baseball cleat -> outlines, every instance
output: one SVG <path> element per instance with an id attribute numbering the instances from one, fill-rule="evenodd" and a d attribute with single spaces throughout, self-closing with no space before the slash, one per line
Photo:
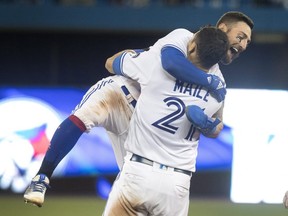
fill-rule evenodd
<path id="1" fill-rule="evenodd" d="M 32 180 L 30 184 L 26 190 L 24 194 L 24 202 L 26 203 L 30 203 L 39 207 L 42 207 L 43 203 L 44 203 L 45 193 L 48 187 L 49 188 L 50 188 L 49 184 L 49 180 L 47 176 L 43 174 L 41 174 L 36 176 L 32 179 Z"/>

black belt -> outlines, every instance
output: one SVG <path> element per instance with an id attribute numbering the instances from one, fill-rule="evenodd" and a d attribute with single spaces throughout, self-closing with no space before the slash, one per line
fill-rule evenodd
<path id="1" fill-rule="evenodd" d="M 145 164 L 150 166 L 154 166 L 153 165 L 154 162 L 151 160 L 140 156 L 135 154 L 133 154 L 130 160 L 131 161 L 133 161 Z M 191 176 L 192 176 L 192 172 L 190 171 L 185 170 L 176 168 L 173 168 L 175 172 L 177 172 Z M 164 164 L 163 166 L 165 166 Z"/>
<path id="2" fill-rule="evenodd" d="M 122 85 L 124 86 L 121 86 L 122 91 L 123 91 L 126 96 L 128 101 L 130 101 L 128 102 L 132 104 L 131 105 L 135 108 L 137 102 L 133 97 L 129 91 L 126 86 Z"/>

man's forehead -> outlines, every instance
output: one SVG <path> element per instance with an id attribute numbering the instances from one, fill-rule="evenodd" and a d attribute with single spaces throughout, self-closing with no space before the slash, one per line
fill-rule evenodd
<path id="1" fill-rule="evenodd" d="M 237 31 L 237 33 L 242 33 L 246 34 L 250 39 L 252 32 L 252 31 L 248 24 L 247 24 L 244 22 L 237 22 L 239 23 L 235 23 L 235 25 L 233 25 L 232 29 L 235 31 Z"/>

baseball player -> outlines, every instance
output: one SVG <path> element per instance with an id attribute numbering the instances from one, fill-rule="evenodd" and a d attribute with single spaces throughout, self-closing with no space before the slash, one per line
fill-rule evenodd
<path id="1" fill-rule="evenodd" d="M 75 145 L 80 137 L 84 132 L 88 133 L 94 127 L 103 126 L 107 131 L 107 133 L 113 144 L 112 146 L 115 153 L 116 161 L 119 168 L 121 168 L 123 163 L 123 158 L 125 154 L 122 144 L 126 137 L 130 119 L 140 93 L 139 84 L 129 79 L 119 76 L 110 76 L 99 81 L 95 84 L 86 92 L 81 101 L 72 112 L 71 115 L 62 122 L 53 135 L 48 151 L 46 153 L 40 168 L 38 172 L 24 193 L 24 201 L 31 203 L 40 207 L 43 205 L 45 196 L 46 189 L 49 188 L 50 179 L 57 166 L 60 162 L 70 151 Z"/>
<path id="2" fill-rule="evenodd" d="M 88 133 L 92 128 L 100 126 L 105 128 L 111 141 L 118 167 L 121 169 L 126 152 L 123 144 L 127 135 L 130 119 L 140 93 L 140 87 L 138 83 L 130 79 L 120 76 L 110 76 L 99 81 L 88 90 L 81 101 L 69 117 L 63 121 L 56 131 L 52 138 L 50 146 L 45 156 L 41 166 L 37 174 L 33 179 L 24 194 L 24 201 L 34 204 L 40 207 L 43 205 L 46 190 L 49 186 L 51 176 L 59 163 L 70 151 L 84 132 Z M 226 89 L 217 87 L 222 81 L 216 76 L 207 75 L 203 76 L 201 70 L 191 65 L 194 68 L 190 71 L 195 75 L 194 79 L 208 88 L 219 101 L 225 99 Z M 141 50 L 130 50 L 138 54 Z"/>
<path id="3" fill-rule="evenodd" d="M 54 170 L 61 160 L 68 154 L 84 131 L 89 133 L 89 128 L 100 125 L 98 122 L 97 117 L 93 118 L 95 122 L 87 126 L 83 122 L 75 113 L 68 117 L 60 126 L 56 131 L 54 136 L 51 142 L 50 147 L 37 174 L 27 189 L 24 195 L 25 202 L 30 202 L 41 207 L 43 205 L 46 188 L 49 187 L 49 180 L 51 177 Z M 133 89 L 132 92 L 139 90 L 131 81 L 124 82 L 122 86 L 112 80 L 117 77 L 115 76 L 103 79 L 90 88 L 98 91 L 93 91 L 93 95 L 89 96 L 92 91 L 88 91 L 83 98 L 85 98 L 85 106 L 78 106 L 78 113 L 94 113 L 90 110 L 97 112 L 93 106 L 99 104 L 103 100 L 111 110 L 110 105 L 111 101 L 105 92 L 105 88 L 109 88 L 111 92 L 115 91 L 115 95 L 121 95 L 125 98 L 122 102 L 126 103 L 126 107 L 131 107 L 130 103 L 132 99 L 134 106 L 136 102 L 138 93 L 133 95 L 135 98 L 132 97 L 128 89 Z M 246 34 L 246 26 L 253 27 L 253 22 L 245 15 L 239 12 L 228 12 L 221 17 L 217 23 L 218 27 L 227 33 L 231 44 L 230 50 L 228 51 L 226 63 L 232 62 L 240 53 L 246 49 L 247 43 L 249 40 L 249 34 Z M 172 75 L 187 82 L 190 82 L 204 85 L 217 99 L 219 101 L 223 100 L 225 96 L 225 88 L 221 89 L 217 88 L 221 81 L 216 77 L 210 75 L 203 78 L 200 70 L 192 71 L 196 68 L 191 64 L 189 70 L 192 70 L 183 76 L 179 71 L 188 72 L 186 64 L 184 68 L 181 64 L 178 67 L 167 70 Z M 114 119 L 111 120 L 115 126 L 121 124 L 123 128 L 119 131 L 126 131 L 122 136 L 122 138 L 118 138 L 117 133 L 108 132 L 112 141 L 113 147 L 115 149 L 120 149 L 114 153 L 119 167 L 121 169 L 123 159 L 121 159 L 125 150 L 123 151 L 121 142 L 125 139 L 128 125 L 118 122 L 123 110 L 118 107 L 113 106 L 114 113 L 118 113 Z M 183 59 L 181 56 L 174 56 L 172 51 L 171 53 L 166 53 L 167 57 L 172 54 L 173 60 L 175 60 L 174 64 L 178 64 L 176 60 L 179 57 Z M 104 118 L 102 127 L 110 129 L 106 126 L 107 122 Z M 99 94 L 103 97 L 97 97 L 97 100 L 91 100 Z M 85 115 L 86 120 L 92 117 L 88 115 Z M 238 25 L 238 23 L 246 23 L 246 25 Z M 120 140 L 119 144 L 115 141 Z M 106 115 L 106 117 L 111 117 L 110 115 Z M 100 88 L 96 87 L 98 86 L 103 86 Z M 130 118 L 128 117 L 128 122 Z"/>
<path id="4" fill-rule="evenodd" d="M 111 58 L 106 65 L 109 72 L 129 77 L 140 83 L 141 89 L 141 94 L 137 101 L 137 105 L 132 116 L 128 135 L 124 145 L 127 151 L 124 164 L 120 173 L 120 177 L 114 185 L 108 199 L 106 207 L 103 215 L 152 215 L 179 216 L 188 214 L 190 180 L 195 169 L 198 143 L 201 129 L 207 135 L 220 132 L 224 125 L 221 121 L 223 101 L 219 102 L 211 96 L 206 88 L 195 84 L 189 84 L 174 78 L 165 71 L 169 68 L 170 59 L 166 59 L 165 52 L 171 52 L 171 47 L 179 51 L 178 55 L 183 55 L 194 64 L 208 73 L 223 77 L 217 64 L 226 54 L 230 46 L 227 35 L 215 27 L 206 27 L 194 34 L 185 29 L 177 29 L 160 39 L 148 51 L 136 55 L 130 52 L 124 52 Z M 197 127 L 190 122 L 188 118 L 194 121 Z M 205 128 L 200 128 L 203 119 Z M 195 118 L 190 113 L 197 113 Z"/>

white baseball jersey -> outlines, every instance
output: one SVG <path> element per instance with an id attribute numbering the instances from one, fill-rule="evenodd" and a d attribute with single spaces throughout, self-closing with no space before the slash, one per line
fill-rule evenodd
<path id="1" fill-rule="evenodd" d="M 127 152 L 124 165 L 119 178 L 114 184 L 105 208 L 103 216 L 133 215 L 142 216 L 146 215 L 187 216 L 189 207 L 189 193 L 191 174 L 187 174 L 187 171 L 195 171 L 195 165 L 199 136 L 199 131 L 194 128 L 188 120 L 185 114 L 185 109 L 187 105 L 197 105 L 204 109 L 207 115 L 211 116 L 221 107 L 222 103 L 218 103 L 209 93 L 206 89 L 200 86 L 188 84 L 177 80 L 164 71 L 161 64 L 161 49 L 167 45 L 173 46 L 181 51 L 186 56 L 188 42 L 193 38 L 193 33 L 183 29 L 177 29 L 158 41 L 147 51 L 137 55 L 130 53 L 125 53 L 121 56 L 119 69 L 114 65 L 114 71 L 121 72 L 125 75 L 132 78 L 140 83 L 141 87 L 141 94 L 139 98 L 131 120 L 128 135 L 125 144 Z M 208 72 L 223 78 L 217 64 Z M 141 160 L 132 159 L 136 157 L 142 156 Z"/>
<path id="2" fill-rule="evenodd" d="M 140 88 L 139 84 L 132 80 L 121 76 L 110 76 L 99 81 L 90 88 L 83 97 L 82 101 L 78 104 L 72 113 L 80 119 L 86 126 L 88 132 L 94 127 L 104 127 L 107 131 L 112 144 L 118 167 L 121 169 L 123 164 L 124 157 L 127 153 L 124 149 L 124 142 L 127 136 L 130 121 L 135 105 L 140 93 Z"/>
<path id="3" fill-rule="evenodd" d="M 192 125 L 188 120 L 185 114 L 185 107 L 189 105 L 196 105 L 202 108 L 206 114 L 210 117 L 219 110 L 223 103 L 219 103 L 210 95 L 208 90 L 201 86 L 188 84 L 180 81 L 171 76 L 162 68 L 161 61 L 161 49 L 167 45 L 175 47 L 179 50 L 187 57 L 187 48 L 188 42 L 192 39 L 194 34 L 185 29 L 176 29 L 166 36 L 159 40 L 147 51 L 137 55 L 130 53 L 126 53 L 122 55 L 121 64 L 119 69 L 122 74 L 135 80 L 141 84 L 141 94 L 138 100 L 134 115 L 132 116 L 130 128 L 127 139 L 125 143 L 125 147 L 128 151 L 162 164 L 173 167 L 191 171 L 195 171 L 198 142 L 200 133 Z M 208 73 L 214 74 L 220 77 L 224 80 L 218 65 L 214 65 Z"/>

